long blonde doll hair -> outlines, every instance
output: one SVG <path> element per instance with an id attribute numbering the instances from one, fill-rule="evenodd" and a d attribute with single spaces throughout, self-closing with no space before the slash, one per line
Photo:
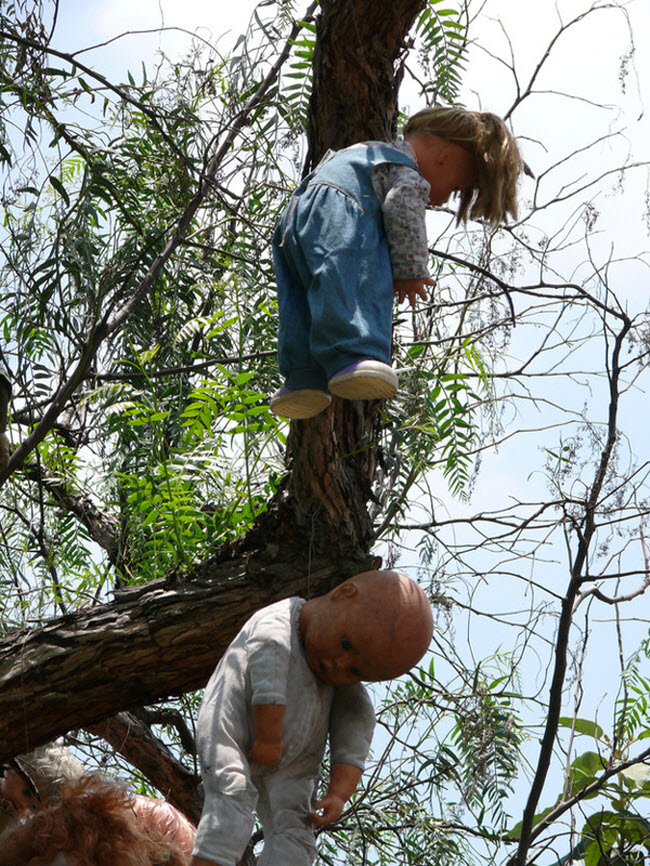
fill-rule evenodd
<path id="1" fill-rule="evenodd" d="M 524 166 L 516 141 L 502 119 L 492 113 L 472 111 L 457 107 L 428 107 L 414 114 L 405 124 L 403 132 L 404 136 L 417 132 L 436 135 L 463 148 L 473 156 L 477 167 L 477 179 L 475 184 L 461 192 L 456 223 L 466 222 L 468 218 L 483 219 L 493 226 L 507 221 L 508 215 L 517 218 L 517 183 Z"/>

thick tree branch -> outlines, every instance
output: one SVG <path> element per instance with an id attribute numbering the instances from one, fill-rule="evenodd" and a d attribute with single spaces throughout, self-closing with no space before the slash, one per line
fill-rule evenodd
<path id="1" fill-rule="evenodd" d="M 202 798 L 197 788 L 198 778 L 178 761 L 164 743 L 154 736 L 149 727 L 134 713 L 123 712 L 101 722 L 88 726 L 87 730 L 103 739 L 136 768 L 161 792 L 164 798 L 187 816 L 196 825 L 200 817 L 202 806 Z"/>

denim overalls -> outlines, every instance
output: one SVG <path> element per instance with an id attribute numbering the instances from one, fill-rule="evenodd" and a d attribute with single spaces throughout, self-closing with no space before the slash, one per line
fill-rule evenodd
<path id="1" fill-rule="evenodd" d="M 403 152 L 387 143 L 370 142 L 327 154 L 316 168 L 297 188 L 279 222 L 273 238 L 273 255 L 278 293 L 280 323 L 278 342 L 279 368 L 289 389 L 312 388 L 326 389 L 331 376 L 348 365 L 362 359 L 373 359 L 387 363 L 390 359 L 392 323 L 393 279 L 380 204 L 373 186 L 373 168 L 383 163 L 399 163 L 418 170 L 417 164 Z"/>

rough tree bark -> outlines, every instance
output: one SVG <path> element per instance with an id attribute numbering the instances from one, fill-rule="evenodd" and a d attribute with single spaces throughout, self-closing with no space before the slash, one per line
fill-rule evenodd
<path id="1" fill-rule="evenodd" d="M 401 59 L 409 48 L 408 34 L 417 16 L 426 5 L 426 0 L 321 0 L 313 67 L 313 87 L 307 122 L 309 152 L 306 169 L 317 163 L 328 148 L 337 149 L 359 141 L 390 138 L 396 130 L 397 98 L 401 75 Z"/>
<path id="2" fill-rule="evenodd" d="M 95 725 L 118 712 L 203 686 L 223 651 L 245 620 L 258 608 L 292 594 L 319 594 L 357 571 L 371 567 L 372 524 L 367 510 L 377 453 L 376 440 L 378 405 L 334 401 L 332 408 L 317 419 L 292 424 L 288 450 L 289 476 L 285 485 L 256 526 L 236 544 L 187 573 L 172 575 L 143 587 L 120 591 L 112 603 L 52 620 L 42 627 L 9 635 L 0 641 L 0 760 L 4 760 L 77 727 Z M 400 60 L 405 49 L 407 33 L 426 0 L 323 0 L 317 26 L 313 92 L 308 123 L 310 161 L 317 161 L 327 147 L 336 148 L 369 138 L 384 138 L 394 127 Z"/>

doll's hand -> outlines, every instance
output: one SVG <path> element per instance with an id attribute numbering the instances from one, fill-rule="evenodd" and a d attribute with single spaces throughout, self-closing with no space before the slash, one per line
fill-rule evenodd
<path id="1" fill-rule="evenodd" d="M 251 763 L 255 763 L 267 766 L 276 766 L 280 761 L 285 748 L 284 742 L 280 741 L 271 743 L 255 740 L 248 754 L 248 758 Z"/>
<path id="2" fill-rule="evenodd" d="M 310 820 L 314 825 L 321 826 L 327 825 L 337 820 L 341 814 L 345 804 L 345 800 L 334 794 L 328 793 L 314 804 L 314 811 L 309 813 Z"/>
<path id="3" fill-rule="evenodd" d="M 333 762 L 330 769 L 330 776 L 327 794 L 314 804 L 314 809 L 309 815 L 311 822 L 319 826 L 324 826 L 338 819 L 342 812 L 345 804 L 353 794 L 361 778 L 362 770 L 355 765 L 339 762 Z"/>
<path id="4" fill-rule="evenodd" d="M 402 303 L 405 300 L 409 300 L 411 306 L 415 306 L 417 296 L 422 300 L 426 301 L 428 297 L 424 284 L 432 286 L 436 284 L 434 279 L 427 277 L 413 279 L 402 279 L 394 280 L 394 292 L 398 297 L 398 303 Z"/>

